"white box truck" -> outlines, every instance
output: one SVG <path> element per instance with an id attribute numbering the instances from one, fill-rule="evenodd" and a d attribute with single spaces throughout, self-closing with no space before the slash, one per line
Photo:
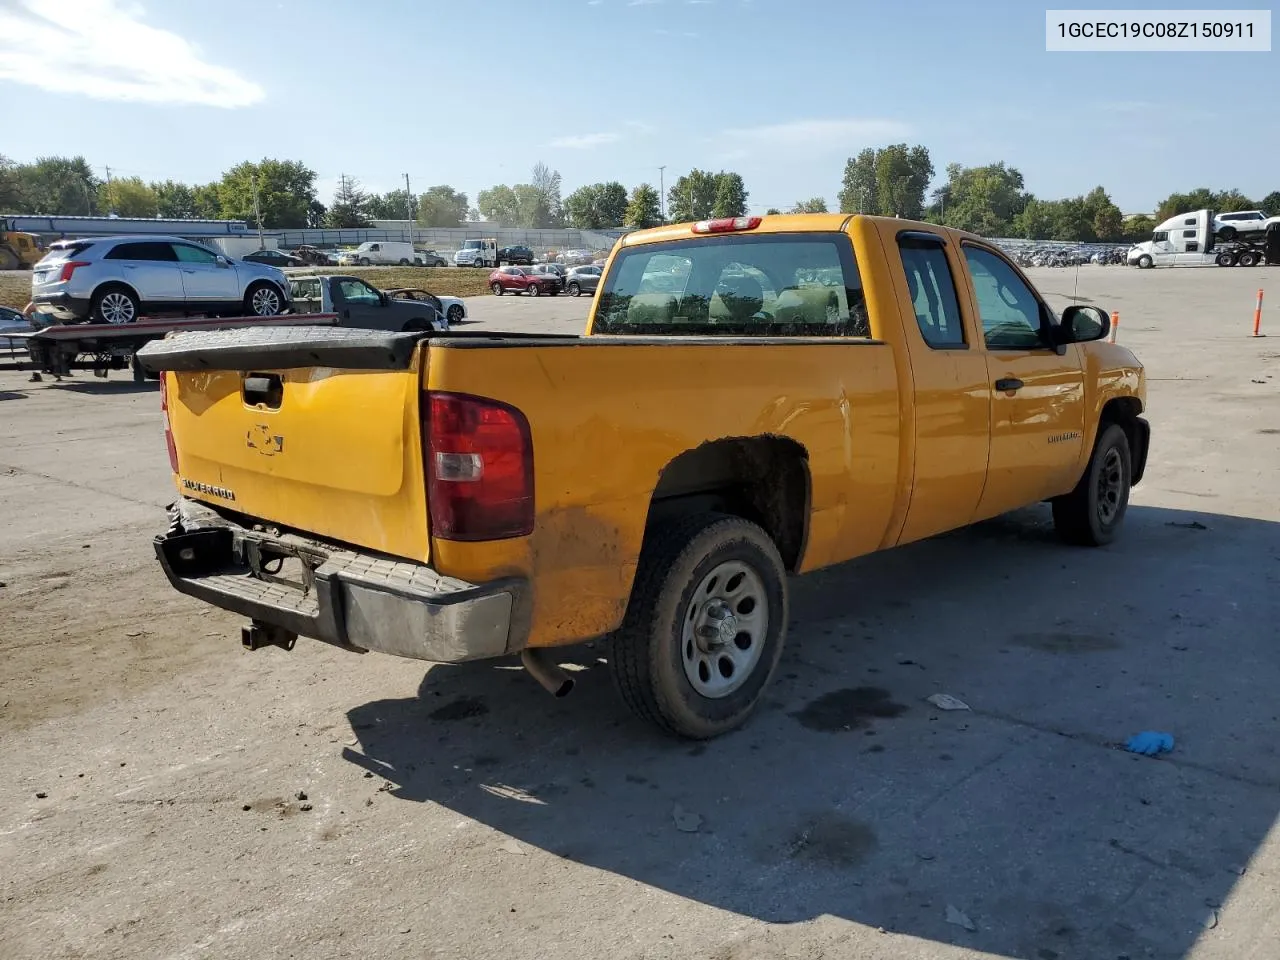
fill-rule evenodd
<path id="1" fill-rule="evenodd" d="M 410 266 L 415 263 L 416 255 L 412 243 L 407 241 L 366 241 L 354 249 L 341 255 L 339 262 L 345 265 L 367 266 L 372 265 L 397 265 Z"/>

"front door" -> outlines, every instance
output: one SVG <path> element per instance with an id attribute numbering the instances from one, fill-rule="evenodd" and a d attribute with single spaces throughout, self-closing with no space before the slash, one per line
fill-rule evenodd
<path id="1" fill-rule="evenodd" d="M 995 250 L 966 241 L 962 247 L 969 271 L 973 301 L 982 326 L 991 403 L 991 440 L 986 482 L 976 516 L 984 519 L 1067 492 L 1075 485 L 1083 452 L 1085 403 L 1084 380 L 1079 348 L 1070 344 L 1061 355 L 1046 342 L 1052 313 L 1012 264 Z"/>
<path id="2" fill-rule="evenodd" d="M 177 258 L 188 307 L 197 308 L 231 304 L 239 302 L 241 298 L 238 279 L 235 269 L 212 252 L 191 244 L 173 242 L 172 247 Z"/>
<path id="3" fill-rule="evenodd" d="M 335 308 L 340 313 L 341 325 L 367 329 L 387 329 L 389 313 L 378 291 L 365 282 L 355 278 L 343 278 L 334 280 Z"/>

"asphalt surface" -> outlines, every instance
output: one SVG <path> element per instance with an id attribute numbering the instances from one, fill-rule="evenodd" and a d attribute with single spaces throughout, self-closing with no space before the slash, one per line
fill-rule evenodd
<path id="1" fill-rule="evenodd" d="M 0 372 L 0 766 L 0 957 L 9 958 L 705 958 L 957 958 L 1274 960 L 1280 954 L 1277 718 L 1280 543 L 1280 269 L 1139 270 L 1089 267 L 1031 272 L 1058 308 L 1073 294 L 1121 314 L 1120 336 L 1148 365 L 1153 452 L 1120 541 L 1104 551 L 1059 546 L 1040 507 L 796 581 L 789 645 L 766 707 L 746 729 L 702 746 L 667 741 L 627 715 L 608 685 L 605 645 L 574 651 L 580 682 L 570 698 L 555 701 L 510 663 L 438 668 L 301 641 L 293 652 L 240 650 L 237 619 L 173 594 L 156 567 L 150 541 L 172 496 L 154 387 L 81 373 L 59 385 Z M 579 330 L 589 301 L 503 297 L 469 301 L 477 326 L 565 332 Z M 1174 735 L 1174 751 L 1156 759 L 1130 755 L 1118 745 L 1147 729 Z M 1255 290 L 1272 287 L 1262 338 L 1250 337 Z M 924 700 L 936 692 L 961 698 L 971 710 L 943 712 Z"/>

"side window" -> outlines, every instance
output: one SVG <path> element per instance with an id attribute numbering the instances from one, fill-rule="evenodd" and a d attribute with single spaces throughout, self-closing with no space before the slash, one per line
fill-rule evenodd
<path id="1" fill-rule="evenodd" d="M 379 303 L 380 299 L 374 290 L 366 284 L 358 280 L 341 280 L 338 284 L 343 297 L 347 302 L 364 303 Z"/>
<path id="2" fill-rule="evenodd" d="M 1160 242 L 1167 241 L 1169 236 L 1168 231 L 1155 231 L 1152 238 L 1156 242 Z"/>
<path id="3" fill-rule="evenodd" d="M 1045 346 L 1039 335 L 1041 321 L 1040 304 L 1030 288 L 1004 260 L 989 251 L 966 244 L 963 249 L 973 282 L 986 345 L 993 348 L 1016 349 L 1034 349 Z"/>
<path id="4" fill-rule="evenodd" d="M 176 258 L 171 244 L 161 242 L 136 242 L 116 245 L 103 259 L 145 261 L 175 262 Z"/>
<path id="5" fill-rule="evenodd" d="M 1197 234 L 1197 230 L 1183 230 L 1183 238 L 1194 238 Z"/>
<path id="6" fill-rule="evenodd" d="M 197 247 L 185 244 L 171 244 L 177 258 L 181 262 L 213 265 L 217 260 L 216 255 L 210 252 Z"/>
<path id="7" fill-rule="evenodd" d="M 944 248 L 938 244 L 904 238 L 899 243 L 900 254 L 917 322 L 923 338 L 930 347 L 939 348 L 965 347 L 966 343 L 958 298 Z"/>

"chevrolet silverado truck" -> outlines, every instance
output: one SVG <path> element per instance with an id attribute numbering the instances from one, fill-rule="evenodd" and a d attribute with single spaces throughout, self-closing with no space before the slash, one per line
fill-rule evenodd
<path id="1" fill-rule="evenodd" d="M 638 714 L 677 736 L 704 740 L 742 725 L 760 701 L 780 660 L 788 625 L 788 578 L 932 536 L 1030 505 L 1048 501 L 1056 528 L 1068 544 L 1105 546 L 1121 531 L 1131 487 L 1142 479 L 1149 445 L 1144 368 L 1127 348 L 1106 342 L 1110 318 L 1098 307 L 1072 304 L 1058 316 L 1004 252 L 979 237 L 927 223 L 863 216 L 812 214 L 714 220 L 631 232 L 611 252 L 583 336 L 483 332 L 389 333 L 332 327 L 199 332 L 151 343 L 139 358 L 163 376 L 164 431 L 178 498 L 154 550 L 175 590 L 244 616 L 243 645 L 293 647 L 300 635 L 345 648 L 442 663 L 519 655 L 531 675 L 558 696 L 573 686 L 556 648 L 602 637 L 621 698 Z"/>

